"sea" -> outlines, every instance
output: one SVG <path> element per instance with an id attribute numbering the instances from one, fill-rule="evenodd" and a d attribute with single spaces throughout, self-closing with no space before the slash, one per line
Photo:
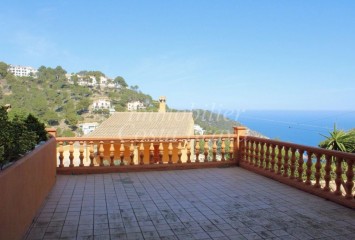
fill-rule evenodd
<path id="1" fill-rule="evenodd" d="M 293 111 L 269 110 L 244 110 L 242 111 L 233 111 L 226 115 L 226 116 L 239 122 L 243 125 L 264 135 L 269 138 L 284 141 L 311 146 L 319 146 L 317 145 L 326 138 L 323 136 L 329 136 L 329 132 L 333 131 L 335 125 L 337 129 L 340 129 L 346 131 L 355 128 L 355 111 Z"/>

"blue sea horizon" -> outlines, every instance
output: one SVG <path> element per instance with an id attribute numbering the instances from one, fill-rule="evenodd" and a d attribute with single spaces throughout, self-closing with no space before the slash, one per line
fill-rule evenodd
<path id="1" fill-rule="evenodd" d="M 335 123 L 338 130 L 339 129 L 347 131 L 355 127 L 355 111 L 311 111 L 289 110 L 245 110 L 227 113 L 226 116 L 241 123 L 241 124 L 266 136 L 273 139 L 305 145 L 316 146 L 326 138 L 321 135 L 329 136 L 329 132 L 333 130 Z"/>

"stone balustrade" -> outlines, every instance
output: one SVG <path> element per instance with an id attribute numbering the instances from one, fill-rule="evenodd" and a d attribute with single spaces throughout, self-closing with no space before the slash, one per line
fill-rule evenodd
<path id="1" fill-rule="evenodd" d="M 57 138 L 57 173 L 64 174 L 81 174 L 157 170 L 169 170 L 235 166 L 239 166 L 243 168 L 324 198 L 355 209 L 354 173 L 355 165 L 355 154 L 346 153 L 262 138 L 246 136 L 246 127 L 234 127 L 234 134 L 148 138 L 141 137 L 131 138 L 106 138 L 66 137 Z"/>
<path id="2" fill-rule="evenodd" d="M 181 169 L 207 167 L 212 167 L 235 164 L 236 160 L 237 135 L 233 134 L 226 134 L 222 135 L 185 136 L 175 137 L 147 138 L 142 137 L 130 138 L 107 138 L 63 137 L 57 138 L 57 173 L 72 174 L 95 173 L 125 171 L 131 171 L 154 169 Z"/>
<path id="3" fill-rule="evenodd" d="M 355 208 L 355 193 L 354 184 L 355 154 L 347 153 L 319 148 L 295 144 L 273 140 L 247 136 L 240 137 L 239 165 L 244 168 L 306 191 L 350 207 Z"/>

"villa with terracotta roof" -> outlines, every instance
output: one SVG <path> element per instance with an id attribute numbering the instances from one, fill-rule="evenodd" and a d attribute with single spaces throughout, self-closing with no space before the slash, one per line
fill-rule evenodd
<path id="1" fill-rule="evenodd" d="M 98 127 L 94 131 L 87 135 L 88 137 L 101 138 L 129 138 L 133 139 L 142 137 L 147 138 L 152 138 L 156 139 L 163 138 L 175 138 L 181 136 L 187 136 L 194 135 L 194 122 L 192 112 L 166 112 L 166 100 L 164 96 L 159 98 L 160 103 L 159 112 L 118 112 L 114 113 Z M 158 143 L 151 145 L 147 143 L 142 143 L 147 154 L 154 148 L 154 161 L 158 163 L 160 151 L 162 151 L 163 158 L 168 157 L 169 143 L 167 142 L 161 144 Z M 172 147 L 174 150 L 173 154 L 174 158 L 173 161 L 177 161 L 177 153 L 179 142 L 173 142 Z M 127 142 L 124 155 L 129 158 L 130 154 L 131 143 Z M 104 153 L 105 157 L 110 155 L 110 144 L 108 143 L 103 147 L 107 150 Z M 114 144 L 115 151 L 115 155 L 120 155 L 120 143 Z M 187 142 L 181 142 L 181 151 L 186 151 Z M 137 153 L 140 146 L 138 144 L 132 146 Z M 138 157 L 134 161 L 137 165 L 138 161 Z M 186 159 L 181 159 L 182 161 L 186 161 Z M 164 148 L 161 150 L 158 148 Z"/>
<path id="2" fill-rule="evenodd" d="M 89 135 L 87 137 L 120 137 L 124 138 L 129 137 L 153 137 L 184 136 L 193 135 L 194 131 L 194 122 L 191 112 L 115 112 Z"/>

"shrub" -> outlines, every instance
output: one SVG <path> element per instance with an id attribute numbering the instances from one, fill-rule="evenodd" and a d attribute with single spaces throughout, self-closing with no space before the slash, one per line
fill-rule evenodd
<path id="1" fill-rule="evenodd" d="M 36 117 L 29 115 L 26 119 L 16 116 L 10 121 L 8 117 L 7 112 L 4 108 L 0 108 L 0 169 L 2 169 L 5 164 L 9 162 L 14 161 L 21 157 L 21 156 L 34 148 L 40 141 L 44 141 L 48 139 L 44 124 L 40 123 Z"/>
<path id="2" fill-rule="evenodd" d="M 30 113 L 26 119 L 25 118 L 25 123 L 28 130 L 35 132 L 37 134 L 37 138 L 36 139 L 37 143 L 48 140 L 48 137 L 47 132 L 45 129 L 45 125 L 42 123 L 35 117 L 31 114 Z"/>

